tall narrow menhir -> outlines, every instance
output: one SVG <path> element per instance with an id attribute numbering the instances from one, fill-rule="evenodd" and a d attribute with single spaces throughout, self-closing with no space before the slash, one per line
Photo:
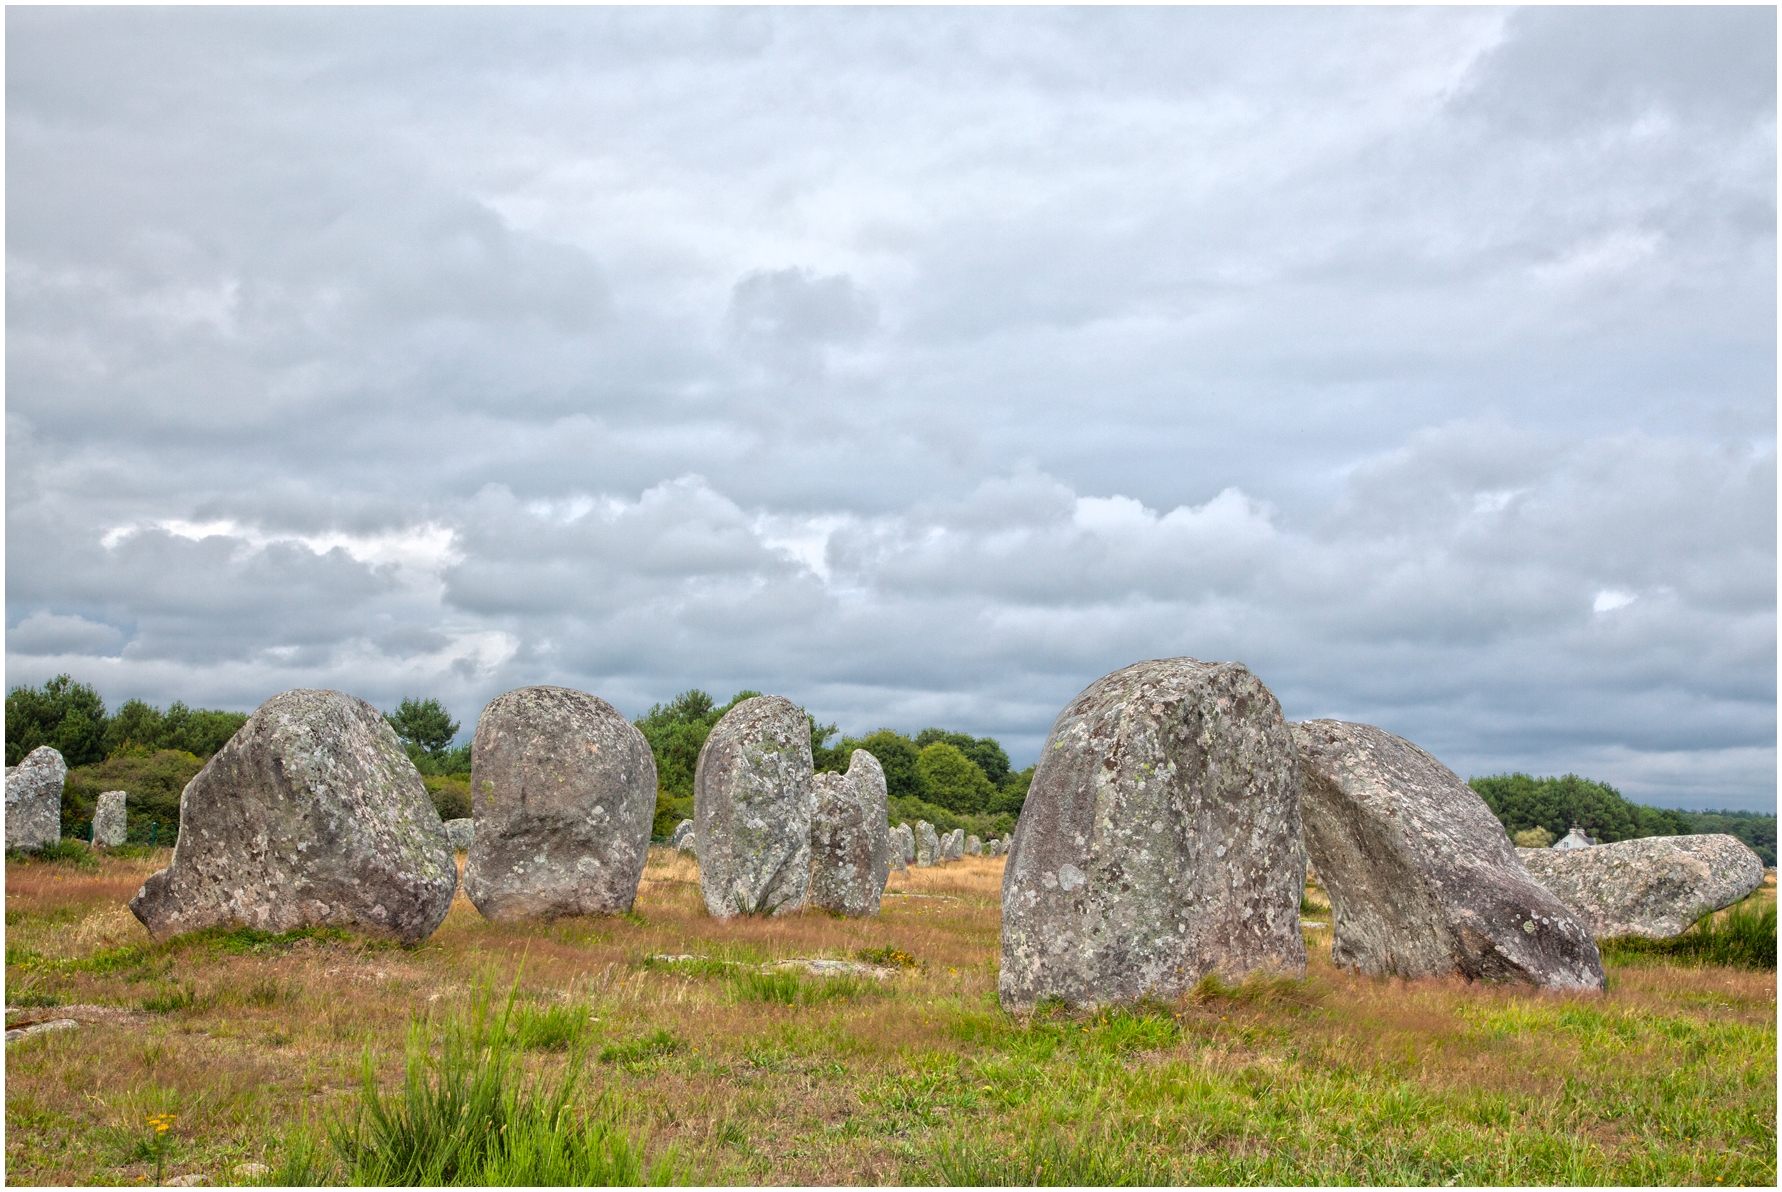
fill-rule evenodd
<path id="1" fill-rule="evenodd" d="M 712 915 L 723 920 L 741 914 L 783 914 L 805 907 L 811 868 L 811 825 L 814 808 L 814 776 L 808 716 L 790 701 L 778 696 L 759 696 L 740 702 L 715 725 L 701 750 L 695 776 L 695 840 L 704 902 Z"/>
<path id="2" fill-rule="evenodd" d="M 1244 665 L 1177 658 L 1138 663 L 1097 680 L 1061 712 L 1048 735 L 1013 840 L 1003 882 L 1001 1000 L 1010 1011 L 1027 1011 L 1047 997 L 1087 1007 L 1183 993 L 1209 973 L 1234 981 L 1256 971 L 1299 976 L 1307 963 L 1295 887 L 1300 845 L 1299 776 L 1291 737 L 1274 696 Z"/>

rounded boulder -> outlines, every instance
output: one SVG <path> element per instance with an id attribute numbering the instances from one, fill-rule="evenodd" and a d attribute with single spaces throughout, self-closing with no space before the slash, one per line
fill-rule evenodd
<path id="1" fill-rule="evenodd" d="M 585 692 L 555 686 L 531 686 L 498 695 L 480 714 L 472 746 L 471 806 L 474 829 L 463 878 L 466 895 L 487 919 L 502 920 L 626 913 L 632 907 L 645 864 L 656 799 L 656 772 L 652 753 L 642 733 L 606 701 Z"/>

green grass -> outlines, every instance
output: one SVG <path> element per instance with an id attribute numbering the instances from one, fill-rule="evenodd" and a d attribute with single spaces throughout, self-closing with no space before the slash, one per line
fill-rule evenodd
<path id="1" fill-rule="evenodd" d="M 380 1090 L 374 1057 L 366 1050 L 356 1113 L 329 1126 L 329 1139 L 347 1183 L 380 1186 L 627 1186 L 670 1183 L 675 1173 L 672 1152 L 650 1162 L 607 1098 L 597 1097 L 581 1111 L 574 1104 L 582 1082 L 581 1061 L 573 1055 L 559 1074 L 525 1077 L 520 1064 L 516 1010 L 517 980 L 503 1008 L 495 1010 L 487 981 L 476 983 L 468 1008 L 440 1024 L 418 1018 L 409 1028 L 402 1088 L 388 1095 Z M 316 1177 L 314 1157 L 298 1159 L 307 1176 Z"/>
<path id="2" fill-rule="evenodd" d="M 730 989 L 733 997 L 739 1002 L 762 1002 L 787 1006 L 805 1005 L 809 1006 L 832 1002 L 855 1000 L 879 992 L 878 983 L 875 979 L 849 976 L 804 977 L 794 972 L 779 971 L 737 973 L 730 978 Z"/>
<path id="3" fill-rule="evenodd" d="M 562 1051 L 579 1044 L 591 1027 L 592 1013 L 589 1007 L 581 1004 L 538 1007 L 522 1003 L 510 1012 L 509 1023 L 515 1045 L 523 1049 Z"/>
<path id="4" fill-rule="evenodd" d="M 1632 937 L 1603 941 L 1600 945 L 1605 961 L 1657 957 L 1688 963 L 1722 965 L 1757 970 L 1776 970 L 1778 921 L 1776 901 L 1761 900 L 1755 895 L 1723 914 L 1706 916 L 1687 931 L 1672 939 L 1660 940 Z"/>
<path id="5" fill-rule="evenodd" d="M 637 1066 L 656 1059 L 675 1055 L 682 1051 L 686 1045 L 666 1028 L 657 1028 L 645 1036 L 625 1042 L 610 1044 L 602 1048 L 598 1058 L 601 1062 Z"/>
<path id="6" fill-rule="evenodd" d="M 7 861 L 27 864 L 36 863 L 57 863 L 70 864 L 79 869 L 91 871 L 98 868 L 98 859 L 93 850 L 87 843 L 65 837 L 37 848 L 23 850 L 8 848 L 5 853 Z"/>

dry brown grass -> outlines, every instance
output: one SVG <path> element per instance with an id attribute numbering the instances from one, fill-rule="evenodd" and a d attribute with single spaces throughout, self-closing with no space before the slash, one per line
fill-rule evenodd
<path id="1" fill-rule="evenodd" d="M 130 1150 L 148 1112 L 178 1112 L 179 1169 L 224 1179 L 235 1162 L 276 1160 L 285 1132 L 347 1106 L 362 1049 L 372 1047 L 391 1081 L 410 1017 L 461 1007 L 477 977 L 519 984 L 527 999 L 582 1001 L 594 1008 L 594 1053 L 666 1030 L 681 1048 L 669 1057 L 591 1064 L 591 1084 L 622 1095 L 657 1147 L 675 1144 L 687 1175 L 716 1182 L 883 1183 L 944 1176 L 946 1147 L 1021 1147 L 1038 1134 L 1112 1123 L 1169 1157 L 1171 1178 L 1207 1182 L 1430 1182 L 1449 1152 L 1506 1182 L 1620 1178 L 1665 1182 L 1774 1171 L 1775 975 L 1661 966 L 1615 969 L 1607 997 L 1561 997 L 1447 981 L 1376 981 L 1333 968 L 1327 930 L 1309 930 L 1309 979 L 1210 994 L 1143 1018 L 1010 1020 L 995 1004 L 1002 858 L 978 858 L 893 877 L 879 918 L 855 921 L 816 914 L 716 922 L 704 913 L 691 857 L 653 848 L 633 915 L 527 924 L 489 924 L 460 895 L 439 932 L 413 950 L 360 939 L 304 939 L 254 947 L 214 938 L 156 947 L 122 907 L 154 865 L 107 858 L 96 868 L 8 866 L 8 992 L 132 1010 L 8 1048 L 8 1179 L 32 1183 L 132 1182 L 152 1169 Z M 752 963 L 891 946 L 913 954 L 922 965 L 834 1000 L 748 1001 L 722 973 L 651 964 L 650 956 L 689 954 Z M 1678 1098 L 1712 1096 L 1744 1107 L 1715 1135 L 1712 1114 L 1683 1115 Z M 1548 1150 L 1529 1172 L 1503 1163 L 1534 1139 Z M 139 1008 L 172 990 L 192 1003 L 149 1014 Z M 1390 1140 L 1372 1157 L 1354 1154 L 1356 1136 Z M 1662 1132 L 1696 1130 L 1687 1147 Z M 1748 1135 L 1767 1114 L 1768 1138 Z"/>

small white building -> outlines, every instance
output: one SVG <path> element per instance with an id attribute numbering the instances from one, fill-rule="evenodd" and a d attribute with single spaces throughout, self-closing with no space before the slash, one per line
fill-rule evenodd
<path id="1" fill-rule="evenodd" d="M 1574 825 L 1565 837 L 1554 843 L 1551 848 L 1561 850 L 1570 850 L 1594 847 L 1598 842 L 1585 835 L 1583 829 Z"/>

